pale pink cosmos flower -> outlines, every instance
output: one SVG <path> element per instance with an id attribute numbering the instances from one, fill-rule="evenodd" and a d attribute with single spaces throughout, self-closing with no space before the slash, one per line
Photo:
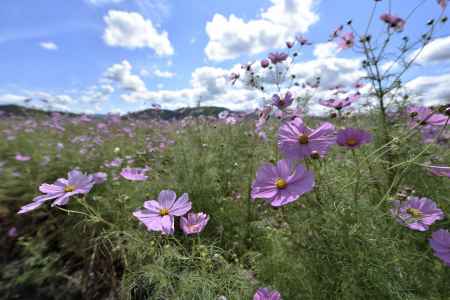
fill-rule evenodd
<path id="1" fill-rule="evenodd" d="M 398 201 L 394 201 L 393 206 L 394 206 L 391 210 L 391 212 L 398 222 L 403 225 L 413 230 L 421 231 L 425 231 L 436 221 L 444 219 L 445 216 L 443 211 L 437 207 L 436 203 L 430 199 L 424 197 L 422 198 L 410 196 L 407 200 L 402 202 Z"/>
<path id="2" fill-rule="evenodd" d="M 277 207 L 285 205 L 295 201 L 302 195 L 312 190 L 315 184 L 314 178 L 314 174 L 299 163 L 295 168 L 290 160 L 279 160 L 276 166 L 268 163 L 264 164 L 258 169 L 255 180 L 252 184 L 251 197 L 255 199 L 259 198 L 264 199 L 272 205 L 272 206 Z"/>
<path id="3" fill-rule="evenodd" d="M 278 291 L 274 290 L 271 290 L 267 288 L 259 288 L 256 292 L 253 298 L 253 300 L 281 300 L 281 295 Z"/>
<path id="4" fill-rule="evenodd" d="M 21 153 L 17 153 L 15 157 L 16 160 L 19 161 L 23 162 L 31 160 L 31 156 L 23 155 Z"/>
<path id="5" fill-rule="evenodd" d="M 45 184 L 40 185 L 39 190 L 45 195 L 41 195 L 34 198 L 32 202 L 22 207 L 18 213 L 19 214 L 23 214 L 36 209 L 48 200 L 54 200 L 51 206 L 56 206 L 54 205 L 62 206 L 67 204 L 72 196 L 80 194 L 87 194 L 92 188 L 95 183 L 93 179 L 92 175 L 87 175 L 78 170 L 73 170 L 68 173 L 68 179 L 62 178 L 58 179 L 55 183 L 51 184 L 43 183 Z"/>
<path id="6" fill-rule="evenodd" d="M 436 176 L 439 176 L 446 177 L 450 178 L 450 166 L 444 166 L 432 165 L 428 165 L 424 167 L 427 167 L 431 173 L 432 174 Z"/>
<path id="7" fill-rule="evenodd" d="M 293 160 L 302 159 L 309 156 L 314 152 L 316 152 L 322 156 L 326 155 L 330 149 L 336 142 L 335 128 L 332 124 L 327 122 L 322 124 L 317 129 L 312 129 L 306 126 L 301 118 L 295 118 L 291 121 L 287 122 L 280 127 L 278 135 L 278 147 L 285 158 Z"/>
<path id="8" fill-rule="evenodd" d="M 338 46 L 341 49 L 348 49 L 353 47 L 355 38 L 353 32 L 350 32 L 346 33 L 342 36 L 341 36 Z"/>
<path id="9" fill-rule="evenodd" d="M 182 216 L 191 210 L 192 206 L 187 193 L 185 193 L 177 199 L 175 192 L 170 190 L 164 190 L 159 193 L 158 200 L 150 200 L 144 202 L 144 208 L 136 211 L 133 214 L 138 220 L 144 224 L 149 231 L 158 231 L 164 234 L 174 234 L 174 216 Z"/>
<path id="10" fill-rule="evenodd" d="M 397 31 L 401 31 L 403 30 L 406 23 L 407 22 L 403 19 L 397 16 L 391 14 L 385 13 L 380 16 L 380 19 L 390 26 L 392 28 Z"/>
<path id="11" fill-rule="evenodd" d="M 203 231 L 209 220 L 209 216 L 206 214 L 202 212 L 198 213 L 189 213 L 185 216 L 180 218 L 180 226 L 184 233 L 187 235 L 197 234 Z"/>
<path id="12" fill-rule="evenodd" d="M 126 167 L 128 168 L 124 168 L 120 173 L 121 176 L 126 179 L 132 181 L 144 181 L 148 179 L 148 176 L 146 176 L 146 172 L 150 169 L 148 167 L 142 168 L 132 168 Z"/>

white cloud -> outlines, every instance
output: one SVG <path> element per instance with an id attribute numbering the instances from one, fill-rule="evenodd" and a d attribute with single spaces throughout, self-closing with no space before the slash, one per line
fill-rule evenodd
<path id="1" fill-rule="evenodd" d="M 107 101 L 109 96 L 113 93 L 114 93 L 115 90 L 113 86 L 109 84 L 99 84 L 101 85 L 96 85 L 89 88 L 82 92 L 79 98 L 82 102 L 87 103 L 94 104 L 98 105 Z"/>
<path id="2" fill-rule="evenodd" d="M 246 21 L 232 14 L 227 17 L 220 14 L 215 14 L 212 20 L 207 23 L 206 28 L 206 32 L 209 38 L 205 51 L 208 58 L 215 61 L 220 61 L 237 58 L 243 53 L 252 54 L 260 53 L 271 48 L 283 47 L 286 40 L 292 39 L 294 33 L 302 33 L 307 31 L 311 25 L 318 21 L 319 17 L 314 11 L 314 7 L 317 0 L 271 0 L 272 4 L 268 9 L 262 12 L 260 17 L 252 20 Z"/>
<path id="3" fill-rule="evenodd" d="M 361 61 L 358 59 L 351 59 L 332 57 L 320 58 L 296 64 L 292 67 L 292 73 L 296 75 L 298 79 L 308 80 L 312 80 L 319 76 L 321 80 L 320 83 L 320 89 L 327 89 L 335 87 L 339 85 L 351 85 L 367 74 L 361 69 Z"/>
<path id="4" fill-rule="evenodd" d="M 157 68 L 154 72 L 154 75 L 161 78 L 172 78 L 176 76 L 176 73 L 168 71 L 162 71 L 158 69 Z"/>
<path id="5" fill-rule="evenodd" d="M 53 42 L 42 42 L 38 45 L 40 45 L 40 47 L 44 49 L 53 51 L 58 50 L 58 46 Z"/>
<path id="6" fill-rule="evenodd" d="M 141 69 L 140 71 L 140 75 L 144 77 L 146 77 L 150 75 L 150 72 L 146 69 Z"/>
<path id="7" fill-rule="evenodd" d="M 429 106 L 429 105 L 444 104 L 450 104 L 450 88 L 449 84 L 450 80 L 450 74 L 443 74 L 445 75 L 431 76 L 420 76 L 410 81 L 405 84 L 406 89 L 411 92 L 412 96 L 411 98 L 421 104 Z"/>
<path id="8" fill-rule="evenodd" d="M 322 43 L 316 44 L 313 53 L 317 58 L 323 58 L 334 57 L 338 54 L 339 50 L 337 44 L 334 42 L 328 42 L 326 43 Z"/>
<path id="9" fill-rule="evenodd" d="M 126 60 L 125 60 L 118 64 L 115 64 L 106 70 L 104 77 L 107 79 L 119 84 L 120 87 L 128 91 L 133 92 L 141 92 L 147 90 L 144 81 L 137 75 L 131 73 L 132 65 Z"/>
<path id="10" fill-rule="evenodd" d="M 23 104 L 25 99 L 26 99 L 29 97 L 12 94 L 1 94 L 0 97 L 0 104 Z"/>
<path id="11" fill-rule="evenodd" d="M 146 19 L 141 15 L 135 12 L 130 12 L 110 10 L 104 19 L 107 25 L 103 37 L 104 40 L 107 45 L 117 47 L 122 47 L 130 49 L 143 48 L 152 48 L 158 56 L 168 56 L 173 54 L 174 50 L 170 42 L 166 31 L 158 32 L 150 19 Z"/>
<path id="12" fill-rule="evenodd" d="M 418 55 L 416 62 L 423 64 L 430 63 L 435 63 L 450 62 L 450 36 L 446 37 L 437 39 L 426 45 L 423 51 L 417 50 L 411 57 Z"/>

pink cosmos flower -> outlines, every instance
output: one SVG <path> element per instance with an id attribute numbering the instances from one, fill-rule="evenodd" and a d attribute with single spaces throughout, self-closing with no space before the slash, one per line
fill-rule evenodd
<path id="1" fill-rule="evenodd" d="M 450 166 L 446 166 L 428 165 L 430 166 L 426 166 L 430 171 L 432 175 L 446 177 L 450 178 Z"/>
<path id="2" fill-rule="evenodd" d="M 260 63 L 262 68 L 267 68 L 270 64 L 269 60 L 265 59 L 262 59 Z"/>
<path id="3" fill-rule="evenodd" d="M 109 162 L 105 163 L 105 166 L 109 168 L 116 167 L 120 166 L 122 164 L 123 160 L 124 159 L 118 158 L 113 159 L 111 162 Z"/>
<path id="4" fill-rule="evenodd" d="M 278 94 L 274 94 L 272 97 L 272 103 L 281 110 L 282 110 L 290 106 L 292 103 L 294 99 L 292 93 L 288 91 L 285 95 L 284 97 L 280 97 Z"/>
<path id="5" fill-rule="evenodd" d="M 255 180 L 252 185 L 251 197 L 254 199 L 259 198 L 266 199 L 272 206 L 277 207 L 285 205 L 295 201 L 302 195 L 312 190 L 315 184 L 314 175 L 311 171 L 307 171 L 300 163 L 294 169 L 292 163 L 287 160 L 279 160 L 276 166 L 268 163 L 264 164 L 258 169 Z"/>
<path id="6" fill-rule="evenodd" d="M 235 125 L 237 123 L 237 119 L 233 116 L 230 116 L 225 119 L 225 123 L 229 125 Z"/>
<path id="7" fill-rule="evenodd" d="M 96 184 L 100 184 L 106 182 L 108 176 L 109 175 L 103 172 L 98 172 L 93 174 L 93 179 L 95 183 Z"/>
<path id="8" fill-rule="evenodd" d="M 23 155 L 19 153 L 17 153 L 15 157 L 16 160 L 19 161 L 23 162 L 31 160 L 31 156 Z"/>
<path id="9" fill-rule="evenodd" d="M 338 46 L 341 49 L 348 49 L 353 47 L 354 45 L 354 40 L 355 38 L 353 32 L 350 32 L 346 33 L 342 36 L 341 36 Z"/>
<path id="10" fill-rule="evenodd" d="M 287 53 L 279 52 L 272 52 L 274 53 L 270 53 L 268 59 L 273 63 L 271 64 L 276 64 L 280 63 L 284 61 L 288 58 L 288 54 Z"/>
<path id="11" fill-rule="evenodd" d="M 391 209 L 391 212 L 398 222 L 403 225 L 413 230 L 422 231 L 426 231 L 435 221 L 444 219 L 444 214 L 442 210 L 437 207 L 436 203 L 431 200 L 427 198 L 422 198 L 409 196 L 406 201 L 401 202 L 397 200 L 393 202 L 394 208 Z"/>
<path id="12" fill-rule="evenodd" d="M 130 168 L 129 167 L 122 169 L 122 171 L 120 173 L 121 176 L 126 179 L 132 181 L 144 181 L 148 179 L 148 175 L 147 177 L 145 173 L 150 169 L 148 167 L 142 168 Z"/>
<path id="13" fill-rule="evenodd" d="M 360 98 L 360 94 L 356 92 L 356 94 L 350 96 L 345 98 L 346 99 L 340 99 L 334 98 L 326 100 L 320 100 L 319 103 L 323 106 L 333 108 L 339 111 L 346 107 L 350 106 L 352 104 Z"/>
<path id="14" fill-rule="evenodd" d="M 336 142 L 335 131 L 335 126 L 327 122 L 315 129 L 308 128 L 300 118 L 295 118 L 291 121 L 287 122 L 280 127 L 278 135 L 278 146 L 285 158 L 294 160 L 308 157 L 315 151 L 322 156 L 326 155 L 331 147 Z"/>
<path id="15" fill-rule="evenodd" d="M 390 26 L 392 28 L 397 31 L 401 31 L 403 30 L 406 23 L 406 21 L 399 17 L 391 14 L 385 13 L 380 16 L 380 19 Z"/>
<path id="16" fill-rule="evenodd" d="M 183 231 L 186 235 L 196 234 L 202 232 L 207 224 L 209 220 L 209 216 L 206 214 L 202 212 L 198 213 L 188 213 L 187 216 L 183 217 L 180 218 L 180 226 Z"/>
<path id="17" fill-rule="evenodd" d="M 428 125 L 437 126 L 445 126 L 447 123 L 450 124 L 449 117 L 445 116 L 445 115 L 433 112 L 430 108 L 422 106 L 416 106 L 412 105 L 407 108 L 407 112 L 410 118 L 410 126 L 414 126 L 417 124 L 424 126 Z"/>
<path id="18" fill-rule="evenodd" d="M 15 227 L 11 227 L 8 231 L 7 236 L 8 234 L 8 237 L 12 238 L 16 238 L 18 235 L 17 228 Z"/>
<path id="19" fill-rule="evenodd" d="M 372 136 L 369 132 L 362 130 L 354 128 L 346 128 L 348 129 L 341 130 L 338 132 L 337 137 L 337 144 L 343 147 L 349 148 L 350 149 L 354 149 L 359 147 L 364 144 L 370 143 L 372 140 Z"/>
<path id="20" fill-rule="evenodd" d="M 432 233 L 432 236 L 430 240 L 429 238 L 429 243 L 432 248 L 434 251 L 434 255 L 438 257 L 448 266 L 450 266 L 450 234 L 448 230 L 440 229 Z"/>
<path id="21" fill-rule="evenodd" d="M 278 291 L 267 289 L 269 288 L 259 288 L 256 292 L 253 298 L 253 300 L 281 300 L 281 295 Z"/>
<path id="22" fill-rule="evenodd" d="M 311 45 L 312 43 L 308 41 L 308 39 L 301 35 L 297 35 L 296 38 L 297 42 L 302 46 L 307 45 Z"/>
<path id="23" fill-rule="evenodd" d="M 170 190 L 164 190 L 159 193 L 158 200 L 150 200 L 144 202 L 144 209 L 137 210 L 133 214 L 138 220 L 144 224 L 149 231 L 158 231 L 164 234 L 174 234 L 174 216 L 182 216 L 191 210 L 192 204 L 189 200 L 188 194 L 184 193 L 180 198 L 176 199 L 176 193 Z"/>
<path id="24" fill-rule="evenodd" d="M 52 184 L 43 183 L 45 184 L 40 185 L 39 190 L 45 194 L 35 197 L 31 203 L 26 205 L 21 208 L 18 214 L 23 214 L 36 209 L 41 206 L 44 202 L 56 199 L 51 206 L 56 206 L 54 205 L 62 206 L 67 204 L 72 196 L 79 194 L 87 194 L 92 188 L 95 183 L 92 176 L 84 174 L 78 170 L 73 170 L 68 173 L 68 179 L 61 178 Z"/>

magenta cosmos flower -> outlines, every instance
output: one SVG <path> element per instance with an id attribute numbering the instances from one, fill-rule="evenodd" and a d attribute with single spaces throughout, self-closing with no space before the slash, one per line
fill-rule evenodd
<path id="1" fill-rule="evenodd" d="M 429 239 L 429 243 L 432 248 L 434 251 L 434 255 L 438 257 L 448 266 L 450 266 L 450 234 L 448 230 L 440 229 L 432 233 L 432 237 Z"/>
<path id="2" fill-rule="evenodd" d="M 129 167 L 125 168 L 121 171 L 120 175 L 124 178 L 131 181 L 144 181 L 148 179 L 148 176 L 146 176 L 146 172 L 149 170 L 146 166 L 146 168 L 127 168 Z"/>
<path id="3" fill-rule="evenodd" d="M 191 210 L 192 204 L 189 200 L 188 195 L 185 193 L 177 199 L 175 192 L 170 190 L 164 190 L 159 193 L 158 200 L 150 200 L 144 202 L 144 209 L 137 210 L 133 214 L 136 218 L 146 226 L 149 231 L 158 231 L 164 234 L 174 234 L 174 216 L 182 216 Z"/>
<path id="4" fill-rule="evenodd" d="M 264 59 L 260 61 L 260 64 L 262 68 L 267 68 L 270 64 L 269 60 L 268 59 Z"/>
<path id="5" fill-rule="evenodd" d="M 288 54 L 287 53 L 279 52 L 274 52 L 269 54 L 268 59 L 273 63 L 271 64 L 276 64 L 280 63 L 284 61 L 288 58 Z"/>
<path id="6" fill-rule="evenodd" d="M 353 47 L 354 45 L 354 35 L 352 32 L 348 32 L 341 36 L 338 46 L 341 49 L 348 49 Z"/>
<path id="7" fill-rule="evenodd" d="M 430 166 L 426 166 L 430 171 L 432 175 L 446 177 L 450 178 L 450 166 L 446 166 L 428 165 Z"/>
<path id="8" fill-rule="evenodd" d="M 380 16 L 380 19 L 390 26 L 392 28 L 397 31 L 399 31 L 403 30 L 406 23 L 407 22 L 403 19 L 397 16 L 391 14 L 385 13 Z"/>
<path id="9" fill-rule="evenodd" d="M 92 188 L 95 183 L 92 176 L 84 174 L 78 170 L 73 170 L 68 173 L 68 179 L 62 178 L 58 179 L 55 183 L 51 184 L 43 183 L 45 184 L 40 185 L 39 190 L 45 194 L 35 197 L 31 203 L 26 205 L 21 208 L 18 214 L 23 214 L 36 209 L 41 206 L 45 201 L 54 200 L 51 206 L 59 205 L 60 206 L 66 205 L 69 201 L 71 196 L 79 194 L 87 194 Z"/>
<path id="10" fill-rule="evenodd" d="M 267 288 L 259 288 L 256 292 L 253 298 L 253 300 L 281 300 L 281 295 L 278 291 L 274 290 L 271 290 Z"/>
<path id="11" fill-rule="evenodd" d="M 435 221 L 444 219 L 444 214 L 442 210 L 437 207 L 436 203 L 431 200 L 427 198 L 422 198 L 409 196 L 406 201 L 402 202 L 398 201 L 399 200 L 393 202 L 394 208 L 391 209 L 391 212 L 398 222 L 403 225 L 413 230 L 422 231 L 426 231 Z"/>
<path id="12" fill-rule="evenodd" d="M 206 214 L 202 212 L 198 213 L 188 213 L 187 216 L 183 217 L 180 218 L 180 226 L 183 231 L 186 235 L 197 234 L 203 231 L 209 220 L 209 216 Z"/>
<path id="13" fill-rule="evenodd" d="M 322 156 L 326 155 L 330 148 L 336 142 L 335 132 L 335 128 L 332 124 L 327 122 L 315 129 L 308 128 L 300 118 L 295 118 L 294 120 L 287 122 L 282 126 L 280 128 L 278 136 L 278 146 L 285 158 L 294 160 L 309 157 L 313 152 L 317 152 Z"/>
<path id="14" fill-rule="evenodd" d="M 276 166 L 266 163 L 259 168 L 256 175 L 256 180 L 253 182 L 251 194 L 252 199 L 260 198 L 265 199 L 273 206 L 276 207 L 282 206 L 297 200 L 302 195 L 312 190 L 315 184 L 314 180 L 314 176 L 312 172 L 306 170 L 301 164 L 297 165 L 294 170 L 291 162 L 287 160 L 279 160 Z"/>
<path id="15" fill-rule="evenodd" d="M 372 140 L 372 136 L 369 132 L 362 130 L 354 128 L 346 128 L 348 129 L 340 130 L 337 134 L 337 144 L 343 147 L 348 147 L 346 148 L 354 149 L 359 147 L 364 144 L 370 143 Z"/>
<path id="16" fill-rule="evenodd" d="M 290 106 L 292 103 L 294 99 L 292 93 L 288 91 L 284 96 L 285 97 L 281 97 L 277 94 L 274 94 L 272 97 L 272 103 L 281 110 L 282 110 Z"/>

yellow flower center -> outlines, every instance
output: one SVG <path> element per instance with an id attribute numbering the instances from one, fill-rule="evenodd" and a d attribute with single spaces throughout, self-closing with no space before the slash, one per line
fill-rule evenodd
<path id="1" fill-rule="evenodd" d="M 68 185 L 64 187 L 64 191 L 67 193 L 72 192 L 77 188 L 73 185 Z"/>
<path id="2" fill-rule="evenodd" d="M 309 139 L 307 135 L 303 134 L 299 136 L 298 140 L 300 144 L 305 145 L 309 143 Z"/>
<path id="3" fill-rule="evenodd" d="M 285 189 L 287 187 L 287 183 L 284 179 L 280 178 L 278 178 L 275 182 L 275 184 L 278 190 L 279 189 Z"/>
<path id="4" fill-rule="evenodd" d="M 350 139 L 347 139 L 346 143 L 348 143 L 346 144 L 350 146 L 354 146 L 359 143 L 358 142 L 357 140 L 353 138 L 348 138 Z"/>
<path id="5" fill-rule="evenodd" d="M 169 215 L 169 210 L 167 208 L 163 208 L 161 209 L 160 210 L 160 216 L 164 216 Z"/>
<path id="6" fill-rule="evenodd" d="M 417 209 L 413 208 L 409 208 L 406 210 L 408 214 L 409 214 L 413 217 L 417 219 L 421 218 L 423 215 L 421 211 Z"/>

